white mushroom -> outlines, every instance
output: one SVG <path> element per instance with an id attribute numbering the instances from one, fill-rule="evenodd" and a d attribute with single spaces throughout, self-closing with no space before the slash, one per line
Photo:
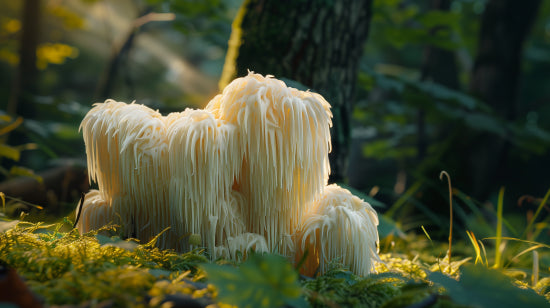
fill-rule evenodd
<path id="1" fill-rule="evenodd" d="M 85 117 L 81 125 L 86 147 L 90 180 L 97 183 L 99 190 L 87 193 L 78 227 L 81 232 L 96 229 L 111 221 L 121 223 L 127 236 L 136 237 L 145 243 L 168 227 L 172 228 L 157 240 L 160 247 L 187 250 L 198 245 L 207 248 L 212 258 L 245 256 L 249 250 L 276 252 L 289 257 L 299 257 L 309 250 L 305 271 L 320 267 L 322 272 L 329 261 L 338 257 L 357 274 L 367 274 L 372 268 L 372 261 L 377 259 L 375 244 L 378 240 L 376 212 L 369 205 L 345 190 L 333 185 L 328 186 L 331 114 L 329 104 L 319 94 L 296 90 L 273 78 L 251 73 L 245 77 L 234 80 L 202 110 L 189 109 L 165 116 L 142 105 L 121 103 L 111 100 L 95 105 Z"/>
<path id="2" fill-rule="evenodd" d="M 114 222 L 114 215 L 111 207 L 107 200 L 102 195 L 100 191 L 96 190 L 91 190 L 86 195 L 83 203 L 80 208 L 77 208 L 76 216 L 80 218 L 77 223 L 76 227 L 80 230 L 96 230 L 110 223 Z"/>
<path id="3" fill-rule="evenodd" d="M 297 227 L 306 205 L 314 200 L 326 184 L 329 172 L 328 153 L 330 149 L 330 130 L 331 120 L 330 105 L 317 93 L 299 91 L 286 86 L 283 82 L 273 78 L 251 73 L 246 77 L 238 78 L 232 82 L 205 107 L 216 117 L 234 125 L 238 132 L 238 148 L 243 151 L 241 176 L 236 176 L 236 186 L 245 198 L 244 212 L 246 227 L 249 232 L 265 235 L 269 250 L 278 252 L 284 255 L 290 255 L 294 249 L 290 239 Z"/>
<path id="4" fill-rule="evenodd" d="M 144 241 L 148 241 L 162 231 L 166 225 L 166 220 L 169 216 L 166 191 L 168 175 L 167 154 L 168 144 L 166 138 L 166 128 L 161 114 L 145 106 L 136 104 L 127 104 L 110 100 L 102 104 L 96 104 L 87 114 L 80 126 L 83 133 L 87 153 L 88 169 L 90 180 L 96 182 L 104 200 L 108 201 L 113 213 L 118 216 L 127 236 L 135 237 Z"/>
<path id="5" fill-rule="evenodd" d="M 373 261 L 378 260 L 378 218 L 374 209 L 366 202 L 353 195 L 347 190 L 333 184 L 326 187 L 320 198 L 313 203 L 304 217 L 297 236 L 297 245 L 299 250 L 295 257 L 299 260 L 307 252 L 302 272 L 308 275 L 313 275 L 318 268 L 320 273 L 324 273 L 330 261 L 336 260 L 349 267 L 352 272 L 363 276 L 370 273 L 374 265 Z"/>
<path id="6" fill-rule="evenodd" d="M 241 214 L 243 199 L 240 194 L 232 189 L 234 178 L 239 176 L 241 166 L 240 162 L 241 152 L 236 141 L 236 130 L 234 126 L 216 118 L 208 111 L 187 109 L 169 125 L 168 130 L 169 149 L 168 162 L 170 168 L 169 193 L 170 207 L 172 216 L 171 223 L 177 233 L 182 234 L 201 234 L 202 245 L 213 251 L 216 246 L 222 245 L 227 237 L 232 237 L 244 232 L 244 225 Z"/>

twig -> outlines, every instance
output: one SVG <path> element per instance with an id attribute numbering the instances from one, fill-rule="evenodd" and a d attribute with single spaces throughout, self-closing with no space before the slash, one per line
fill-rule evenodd
<path id="1" fill-rule="evenodd" d="M 439 175 L 440 180 L 443 180 L 443 175 L 447 178 L 449 194 L 450 215 L 450 219 L 449 242 L 448 260 L 449 264 L 449 270 L 451 270 L 451 265 L 450 267 L 451 262 L 452 244 L 453 219 L 453 215 L 452 196 L 452 188 L 450 175 L 445 171 L 441 171 L 440 176 Z"/>
<path id="2" fill-rule="evenodd" d="M 160 13 L 150 12 L 134 20 L 133 24 L 134 28 L 138 28 L 150 22 L 155 21 L 173 21 L 176 17 L 174 13 Z"/>
<path id="3" fill-rule="evenodd" d="M 23 200 L 19 198 L 13 197 L 6 195 L 4 195 L 5 198 L 10 200 L 18 202 L 28 206 L 33 207 L 39 210 L 42 210 L 43 208 L 42 206 L 31 203 Z"/>
<path id="4" fill-rule="evenodd" d="M 85 198 L 85 193 L 83 192 L 82 191 L 81 196 L 79 203 L 77 207 L 77 211 L 75 221 L 73 225 L 73 229 L 75 228 L 80 218 L 82 212 L 82 208 Z"/>

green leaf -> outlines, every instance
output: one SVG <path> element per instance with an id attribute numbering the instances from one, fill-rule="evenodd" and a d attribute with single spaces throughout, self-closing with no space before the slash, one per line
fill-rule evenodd
<path id="1" fill-rule="evenodd" d="M 405 84 L 402 82 L 393 78 L 390 78 L 381 74 L 377 74 L 376 76 L 375 74 L 376 80 L 376 84 L 383 89 L 397 91 L 395 92 L 399 93 L 403 92 L 405 88 Z"/>
<path id="2" fill-rule="evenodd" d="M 17 166 L 13 166 L 10 170 L 10 175 L 15 176 L 22 176 L 31 177 L 40 183 L 44 182 L 41 176 L 35 174 L 33 170 L 26 168 Z"/>
<path id="3" fill-rule="evenodd" d="M 500 122 L 498 118 L 489 116 L 484 114 L 475 113 L 466 116 L 465 121 L 467 125 L 475 129 L 480 131 L 484 131 L 492 133 L 498 136 L 504 137 L 507 131 L 505 125 L 501 122 Z"/>
<path id="4" fill-rule="evenodd" d="M 17 149 L 8 145 L 0 144 L 0 157 L 5 157 L 11 159 L 15 161 L 19 161 L 20 157 L 20 151 Z"/>
<path id="5" fill-rule="evenodd" d="M 456 12 L 448 11 L 436 10 L 432 10 L 425 13 L 418 17 L 418 21 L 422 23 L 422 25 L 428 28 L 440 27 L 445 26 L 449 27 L 454 30 L 458 30 L 460 26 L 460 21 L 462 16 Z"/>
<path id="6" fill-rule="evenodd" d="M 417 148 L 414 146 L 401 146 L 397 144 L 391 140 L 376 140 L 371 142 L 363 147 L 362 152 L 363 156 L 371 158 L 384 159 L 392 158 L 396 159 L 400 158 L 415 157 L 417 154 Z"/>
<path id="7" fill-rule="evenodd" d="M 298 281 L 298 276 L 290 263 L 281 256 L 269 254 L 263 255 L 253 254 L 238 268 L 213 264 L 205 264 L 201 266 L 206 273 L 209 281 L 218 289 L 220 301 L 241 307 L 279 307 L 291 303 L 301 303 L 300 296 L 302 293 L 302 289 Z"/>
<path id="8" fill-rule="evenodd" d="M 493 270 L 479 265 L 466 265 L 461 268 L 460 280 L 458 281 L 448 276 L 438 272 L 430 273 L 428 277 L 433 282 L 442 286 L 446 289 L 448 294 L 455 302 L 463 305 L 479 307 L 548 307 L 548 302 L 541 296 L 531 289 L 523 289 L 514 285 L 509 277 L 497 270 Z"/>
<path id="9" fill-rule="evenodd" d="M 416 87 L 421 91 L 434 97 L 440 99 L 444 100 L 448 100 L 456 102 L 466 109 L 471 110 L 478 108 L 482 110 L 487 110 L 487 107 L 480 102 L 479 102 L 474 98 L 462 92 L 454 90 L 440 84 L 435 83 L 430 81 L 411 81 L 410 84 Z"/>

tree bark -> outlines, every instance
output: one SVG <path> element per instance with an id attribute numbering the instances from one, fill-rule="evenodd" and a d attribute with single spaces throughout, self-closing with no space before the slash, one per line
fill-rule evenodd
<path id="1" fill-rule="evenodd" d="M 438 47 L 429 45 L 424 48 L 423 60 L 420 79 L 422 81 L 430 80 L 455 90 L 459 89 L 458 69 L 454 51 L 445 49 Z M 417 116 L 417 154 L 417 162 L 422 162 L 426 156 L 428 146 L 430 142 L 426 133 L 426 128 L 425 119 L 426 115 L 424 109 L 419 109 Z M 431 5 L 432 10 L 448 11 L 450 8 L 451 0 L 432 0 Z M 442 27 L 435 27 L 430 29 L 430 33 L 434 34 L 438 31 L 446 30 Z"/>
<path id="2" fill-rule="evenodd" d="M 333 115 L 332 142 L 332 151 L 329 157 L 331 165 L 330 182 L 340 182 L 345 180 L 351 135 L 350 119 L 358 68 L 358 62 L 368 35 L 372 0 L 354 0 L 333 1 L 313 0 L 307 1 L 273 0 L 245 0 L 234 22 L 223 72 L 220 84 L 221 89 L 235 78 L 246 75 L 249 70 L 266 75 L 294 80 L 321 94 L 331 103 Z"/>
<path id="3" fill-rule="evenodd" d="M 477 55 L 474 65 L 471 83 L 471 92 L 481 98 L 487 103 L 500 115 L 509 120 L 514 120 L 517 109 L 516 103 L 518 84 L 520 73 L 520 66 L 523 47 L 524 42 L 529 33 L 541 2 L 540 0 L 523 1 L 507 0 L 492 0 L 488 2 L 482 17 L 480 36 Z"/>
<path id="4" fill-rule="evenodd" d="M 41 0 L 24 0 L 22 16 L 22 29 L 19 50 L 19 64 L 13 84 L 9 102 L 8 101 L 7 112 L 11 114 L 17 114 L 26 117 L 33 117 L 35 113 L 33 101 L 29 98 L 32 94 L 36 94 L 37 86 L 37 82 L 36 51 L 39 43 L 41 14 Z"/>
<path id="5" fill-rule="evenodd" d="M 452 89 L 459 89 L 458 68 L 454 51 L 430 45 L 425 47 L 424 52 L 423 64 L 421 72 L 421 80 L 431 80 Z M 431 0 L 431 10 L 449 11 L 451 2 L 453 0 Z M 446 30 L 446 27 L 441 26 L 430 29 L 430 33 L 434 34 L 440 31 Z"/>
<path id="6" fill-rule="evenodd" d="M 482 16 L 478 50 L 473 69 L 470 87 L 472 93 L 492 108 L 496 115 L 510 121 L 516 120 L 517 115 L 517 97 L 518 85 L 521 73 L 520 67 L 522 56 L 523 45 L 529 33 L 541 2 L 540 0 L 525 1 L 505 0 L 489 0 Z M 475 132 L 472 136 L 464 140 L 458 140 L 463 144 L 461 148 L 469 154 L 464 156 L 460 163 L 463 178 L 469 185 L 465 187 L 471 191 L 471 195 L 479 199 L 486 199 L 489 195 L 491 187 L 502 185 L 508 177 L 507 164 L 508 152 L 510 145 L 502 138 L 486 133 Z"/>

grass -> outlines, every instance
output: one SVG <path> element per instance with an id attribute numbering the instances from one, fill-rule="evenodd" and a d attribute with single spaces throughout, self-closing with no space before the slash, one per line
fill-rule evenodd
<path id="1" fill-rule="evenodd" d="M 501 247 L 502 243 L 502 236 L 503 204 L 504 188 L 501 188 L 499 192 L 498 198 L 497 209 L 497 220 L 496 237 L 495 262 L 494 267 L 497 268 L 501 267 L 501 263 L 502 251 Z"/>

